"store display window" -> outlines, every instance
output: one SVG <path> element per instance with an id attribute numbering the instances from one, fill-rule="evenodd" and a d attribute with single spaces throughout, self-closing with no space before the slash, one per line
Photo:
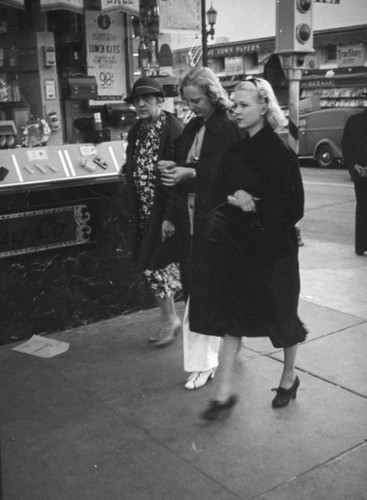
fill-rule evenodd
<path id="1" fill-rule="evenodd" d="M 38 147 L 87 142 L 96 142 L 119 140 L 125 136 L 135 119 L 134 111 L 124 102 L 130 82 L 128 22 L 131 16 L 124 10 L 104 9 L 101 2 L 78 0 L 57 1 L 53 0 L 0 0 L 0 149 L 23 147 Z"/>

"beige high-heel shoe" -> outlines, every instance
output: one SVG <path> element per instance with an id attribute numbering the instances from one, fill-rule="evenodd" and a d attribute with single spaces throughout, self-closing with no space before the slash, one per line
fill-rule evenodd
<path id="1" fill-rule="evenodd" d="M 178 335 L 178 333 L 181 327 L 181 323 L 180 322 L 175 324 L 175 326 L 165 335 L 157 337 L 159 338 L 154 342 L 154 346 L 159 347 L 165 346 L 171 343 Z"/>

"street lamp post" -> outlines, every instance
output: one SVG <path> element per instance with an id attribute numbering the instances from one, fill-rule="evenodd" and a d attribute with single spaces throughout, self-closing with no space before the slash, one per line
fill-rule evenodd
<path id="1" fill-rule="evenodd" d="M 214 29 L 215 22 L 216 24 L 217 11 L 211 6 L 209 10 L 206 13 L 206 0 L 201 0 L 201 21 L 202 43 L 202 65 L 207 67 L 208 63 L 207 50 L 207 39 L 210 34 L 213 40 L 215 32 Z M 208 31 L 206 24 L 206 17 L 207 15 L 208 24 L 210 25 L 210 29 Z"/>

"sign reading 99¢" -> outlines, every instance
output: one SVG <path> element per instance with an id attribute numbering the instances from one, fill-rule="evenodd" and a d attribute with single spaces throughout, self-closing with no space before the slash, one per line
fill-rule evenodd
<path id="1" fill-rule="evenodd" d="M 98 11 L 86 11 L 85 19 L 86 25 L 86 42 L 88 73 L 89 76 L 95 76 L 98 87 L 98 99 L 90 101 L 90 105 L 94 105 L 121 102 L 126 95 L 125 55 L 123 48 L 124 31 L 123 20 L 123 12 L 117 12 L 108 14 Z"/>

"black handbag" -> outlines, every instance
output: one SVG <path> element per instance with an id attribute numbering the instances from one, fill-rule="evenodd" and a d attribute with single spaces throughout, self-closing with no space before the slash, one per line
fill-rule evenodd
<path id="1" fill-rule="evenodd" d="M 237 207 L 231 205 L 227 202 L 224 202 L 216 207 L 209 213 L 205 233 L 205 237 L 209 242 L 224 245 L 231 245 L 236 244 L 241 233 L 241 227 L 243 223 L 242 211 Z"/>
<path id="2" fill-rule="evenodd" d="M 238 207 L 231 205 L 226 201 L 213 209 L 210 213 L 208 217 L 205 235 L 206 239 L 211 243 L 239 247 L 243 251 L 248 251 L 250 247 L 255 248 L 259 250 L 267 246 L 266 235 L 263 225 L 259 222 L 256 212 L 244 212 Z"/>

